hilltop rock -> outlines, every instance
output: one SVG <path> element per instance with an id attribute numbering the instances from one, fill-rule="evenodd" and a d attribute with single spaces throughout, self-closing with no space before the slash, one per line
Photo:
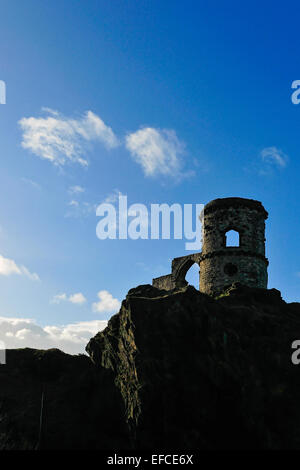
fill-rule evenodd
<path id="1" fill-rule="evenodd" d="M 277 449 L 300 449 L 300 413 L 298 402 L 300 391 L 300 368 L 291 363 L 291 343 L 300 337 L 300 304 L 283 302 L 279 291 L 244 287 L 236 283 L 215 299 L 198 291 L 190 286 L 170 291 L 161 290 L 149 285 L 131 289 L 123 302 L 119 313 L 111 318 L 106 329 L 91 339 L 86 348 L 88 355 L 71 356 L 58 350 L 43 351 L 28 349 L 7 351 L 7 365 L 0 367 L 0 449 L 131 449 Z M 40 425 L 41 399 L 44 390 L 44 400 L 41 436 L 39 431 Z"/>
<path id="2" fill-rule="evenodd" d="M 116 385 L 120 391 L 126 407 L 126 414 L 135 448 L 201 449 L 300 448 L 300 413 L 298 403 L 300 388 L 300 370 L 291 363 L 291 343 L 300 336 L 300 304 L 288 304 L 283 301 L 278 290 L 245 288 L 237 284 L 232 286 L 216 300 L 199 292 L 190 286 L 176 291 L 162 291 L 147 285 L 131 289 L 123 303 L 119 314 L 112 317 L 106 330 L 97 334 L 89 343 L 86 349 L 95 364 L 100 368 L 104 367 L 113 371 Z"/>

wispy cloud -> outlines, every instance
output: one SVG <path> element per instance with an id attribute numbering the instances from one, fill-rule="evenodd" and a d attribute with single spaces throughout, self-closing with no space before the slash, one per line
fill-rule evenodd
<path id="1" fill-rule="evenodd" d="M 285 168 L 288 162 L 288 156 L 281 151 L 281 150 L 274 146 L 270 147 L 268 147 L 263 149 L 260 153 L 260 156 L 262 160 L 265 165 L 265 171 L 268 167 L 270 169 L 271 167 L 276 168 L 281 168 L 281 169 Z M 264 169 L 261 170 L 264 171 Z"/>
<path id="2" fill-rule="evenodd" d="M 85 192 L 85 188 L 83 188 L 83 187 L 79 185 L 74 185 L 76 186 L 71 186 L 69 189 L 69 193 L 72 194 L 79 194 Z"/>
<path id="3" fill-rule="evenodd" d="M 64 293 L 60 294 L 56 294 L 51 301 L 51 303 L 55 303 L 57 304 L 61 302 L 62 301 L 68 300 L 67 299 L 67 295 Z"/>
<path id="4" fill-rule="evenodd" d="M 78 207 L 79 206 L 79 202 L 75 200 L 71 200 L 68 204 L 70 206 Z"/>
<path id="5" fill-rule="evenodd" d="M 123 195 L 118 189 L 114 189 L 112 192 L 107 195 L 103 201 L 103 203 L 110 203 L 110 204 L 114 203 L 118 201 L 119 197 Z"/>
<path id="6" fill-rule="evenodd" d="M 97 302 L 93 303 L 92 307 L 94 312 L 101 313 L 117 312 L 119 309 L 121 304 L 119 300 L 113 297 L 112 294 L 105 290 L 100 290 L 97 295 L 99 299 Z"/>
<path id="7" fill-rule="evenodd" d="M 70 302 L 74 304 L 81 305 L 86 302 L 86 299 L 84 295 L 80 292 L 78 293 L 72 294 L 68 296 L 67 295 L 66 293 L 59 294 L 55 295 L 51 301 L 51 303 L 55 303 L 58 304 L 64 301 L 66 301 Z"/>
<path id="8" fill-rule="evenodd" d="M 107 321 L 101 320 L 86 321 L 57 326 L 49 326 L 41 327 L 33 319 L 19 318 L 0 317 L 0 339 L 5 345 L 7 349 L 11 349 L 28 347 L 41 349 L 58 348 L 70 354 L 74 354 L 83 353 L 86 345 L 90 338 L 95 335 L 98 331 L 102 331 L 107 325 Z"/>
<path id="9" fill-rule="evenodd" d="M 153 177 L 161 175 L 174 177 L 177 178 L 183 175 L 182 170 L 183 163 L 182 158 L 186 144 L 179 140 L 174 130 L 162 129 L 157 129 L 149 127 L 144 127 L 137 131 L 126 136 L 126 146 L 132 157 L 142 168 L 146 176 Z"/>
<path id="10" fill-rule="evenodd" d="M 87 202 L 83 202 L 76 200 L 72 200 L 68 203 L 69 209 L 64 216 L 67 218 L 85 218 L 92 214 L 95 214 L 97 205 Z"/>
<path id="11" fill-rule="evenodd" d="M 75 162 L 84 166 L 88 166 L 88 161 L 85 156 L 86 152 L 86 144 L 90 142 L 101 142 L 106 148 L 110 149 L 117 146 L 119 142 L 112 129 L 104 123 L 102 119 L 91 111 L 87 111 L 81 118 L 76 119 L 65 117 L 56 111 L 43 108 L 49 115 L 46 117 L 37 117 L 22 118 L 19 123 L 23 132 L 22 146 L 41 158 L 51 161 L 53 164 L 61 166 L 68 162 Z"/>
<path id="12" fill-rule="evenodd" d="M 150 267 L 146 264 L 143 262 L 136 262 L 136 266 L 144 271 L 148 271 L 146 272 L 150 271 Z"/>
<path id="13" fill-rule="evenodd" d="M 35 281 L 40 281 L 40 280 L 39 276 L 35 273 L 31 273 L 25 266 L 21 266 L 20 269 L 22 274 L 23 274 L 29 278 L 30 280 Z"/>
<path id="14" fill-rule="evenodd" d="M 34 181 L 30 179 L 24 177 L 22 178 L 21 178 L 23 182 L 29 185 L 34 188 L 39 190 L 41 189 L 41 185 Z"/>
<path id="15" fill-rule="evenodd" d="M 53 116 L 59 116 L 60 113 L 57 111 L 52 109 L 52 108 L 47 107 L 43 107 L 40 109 L 44 112 Z"/>
<path id="16" fill-rule="evenodd" d="M 21 265 L 20 266 L 13 260 L 0 255 L 0 275 L 9 276 L 15 274 L 20 275 L 24 275 L 30 279 L 31 280 L 35 281 L 39 281 L 40 280 L 39 276 L 35 273 L 31 273 L 25 266 Z"/>

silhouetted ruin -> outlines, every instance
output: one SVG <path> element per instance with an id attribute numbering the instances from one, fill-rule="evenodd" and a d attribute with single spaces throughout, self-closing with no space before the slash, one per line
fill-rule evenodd
<path id="1" fill-rule="evenodd" d="M 268 261 L 265 255 L 265 220 L 269 216 L 260 201 L 241 198 L 225 198 L 214 200 L 206 204 L 200 216 L 202 223 L 202 252 L 195 253 L 185 256 L 173 259 L 172 264 L 172 270 L 170 274 L 153 279 L 153 286 L 160 289 L 169 290 L 186 286 L 187 282 L 185 278 L 187 272 L 194 263 L 198 264 L 200 269 L 199 282 L 200 292 L 206 293 L 210 295 L 218 295 L 229 286 L 236 282 L 248 287 L 261 288 L 267 288 L 268 275 L 267 273 Z M 235 231 L 238 239 L 236 246 L 228 246 L 227 237 L 230 231 Z"/>

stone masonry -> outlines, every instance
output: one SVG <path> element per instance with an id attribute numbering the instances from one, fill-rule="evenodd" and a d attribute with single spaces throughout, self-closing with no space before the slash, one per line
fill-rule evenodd
<path id="1" fill-rule="evenodd" d="M 196 253 L 173 259 L 171 274 L 153 279 L 153 285 L 159 289 L 170 290 L 188 285 L 185 278 L 187 272 L 194 263 L 198 263 L 200 270 L 200 276 L 199 287 L 201 292 L 211 295 L 218 295 L 227 287 L 236 282 L 249 287 L 267 288 L 267 273 L 268 261 L 265 256 L 265 220 L 269 216 L 260 202 L 251 199 L 237 198 L 215 199 L 208 203 L 200 216 L 202 221 L 202 252 Z M 232 230 L 239 233 L 239 246 L 226 246 L 226 234 Z"/>

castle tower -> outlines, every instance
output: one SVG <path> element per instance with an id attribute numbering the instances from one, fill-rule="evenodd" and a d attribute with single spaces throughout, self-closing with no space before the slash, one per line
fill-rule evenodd
<path id="1" fill-rule="evenodd" d="M 202 252 L 200 259 L 200 291 L 212 295 L 216 295 L 235 282 L 251 287 L 267 288 L 267 271 L 268 261 L 265 256 L 265 220 L 269 216 L 260 202 L 251 199 L 235 198 L 225 198 L 211 201 L 205 206 L 201 216 L 202 220 L 203 239 Z M 228 246 L 228 235 L 230 231 L 235 231 L 238 241 L 235 246 Z"/>

